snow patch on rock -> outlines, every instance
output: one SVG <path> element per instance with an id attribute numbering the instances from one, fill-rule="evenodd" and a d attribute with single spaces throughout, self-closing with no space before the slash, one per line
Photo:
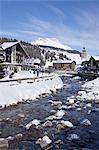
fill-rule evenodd
<path id="1" fill-rule="evenodd" d="M 40 124 L 40 120 L 35 119 L 33 120 L 26 125 L 26 129 L 28 129 L 33 125 L 37 126 L 38 125 Z"/>

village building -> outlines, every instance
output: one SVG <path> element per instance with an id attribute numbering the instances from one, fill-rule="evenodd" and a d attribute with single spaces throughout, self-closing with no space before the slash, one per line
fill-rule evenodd
<path id="1" fill-rule="evenodd" d="M 86 59 L 87 57 L 87 52 L 85 47 L 83 47 L 83 49 L 81 53 L 81 59 Z"/>
<path id="2" fill-rule="evenodd" d="M 32 66 L 34 68 L 39 68 L 41 65 L 41 60 L 39 58 L 35 58 L 31 57 L 33 58 L 28 58 L 25 62 L 25 64 Z"/>
<path id="3" fill-rule="evenodd" d="M 27 69 L 27 67 L 25 63 L 24 63 L 27 58 L 28 58 L 28 54 L 27 53 L 20 43 L 18 42 L 4 42 L 4 43 L 0 45 L 0 62 L 2 62 L 2 64 L 6 69 L 11 70 L 17 69 L 18 70 L 22 70 Z"/>
<path id="4" fill-rule="evenodd" d="M 75 61 L 67 60 L 56 60 L 58 61 L 54 61 L 53 64 L 53 68 L 56 70 L 61 70 L 70 71 L 74 71 L 75 70 L 76 62 Z"/>
<path id="5" fill-rule="evenodd" d="M 99 71 L 99 56 L 91 56 L 88 62 L 88 66 L 87 64 L 88 68 L 93 69 L 98 69 Z"/>
<path id="6" fill-rule="evenodd" d="M 99 71 L 99 56 L 92 56 L 89 58 L 90 59 L 82 62 L 83 69 L 85 69 L 87 71 L 94 71 L 95 72 Z"/>

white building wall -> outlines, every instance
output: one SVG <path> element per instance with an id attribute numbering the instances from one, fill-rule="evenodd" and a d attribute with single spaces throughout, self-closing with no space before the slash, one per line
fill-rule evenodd
<path id="1" fill-rule="evenodd" d="M 16 63 L 16 45 L 12 47 L 11 58 L 11 62 L 12 64 Z"/>

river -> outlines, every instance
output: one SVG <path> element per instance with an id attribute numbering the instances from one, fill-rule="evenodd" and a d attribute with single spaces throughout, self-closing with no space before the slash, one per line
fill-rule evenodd
<path id="1" fill-rule="evenodd" d="M 17 133 L 22 133 L 23 137 L 18 139 L 14 139 L 9 142 L 9 150 L 37 150 L 41 150 L 40 146 L 36 143 L 36 142 L 38 138 L 43 136 L 44 135 L 48 135 L 52 141 L 52 145 L 50 149 L 53 150 L 99 150 L 99 111 L 94 112 L 89 115 L 87 110 L 78 111 L 74 108 L 66 110 L 66 115 L 64 115 L 62 119 L 71 121 L 74 125 L 75 127 L 72 129 L 66 129 L 62 130 L 59 132 L 57 132 L 56 128 L 58 121 L 59 120 L 54 120 L 52 121 L 53 125 L 52 127 L 45 127 L 39 126 L 38 130 L 32 127 L 28 132 L 25 127 L 30 121 L 34 119 L 38 119 L 41 120 L 42 125 L 45 121 L 46 117 L 50 116 L 54 111 L 59 109 L 60 106 L 54 106 L 49 103 L 49 100 L 57 101 L 61 101 L 62 105 L 66 105 L 67 101 L 67 97 L 74 95 L 78 94 L 76 93 L 81 89 L 81 85 L 85 82 L 78 79 L 76 79 L 68 77 L 63 76 L 62 79 L 64 84 L 63 88 L 59 90 L 58 89 L 56 93 L 53 93 L 50 95 L 40 97 L 40 98 L 33 101 L 28 100 L 27 102 L 19 103 L 18 105 L 12 106 L 7 107 L 0 110 L 0 138 L 4 137 L 5 138 L 10 136 L 14 137 Z M 89 127 L 85 127 L 80 124 L 80 121 L 85 118 L 89 118 L 92 123 L 93 124 Z M 68 135 L 73 134 L 71 133 L 79 135 L 79 140 L 69 140 L 67 139 Z"/>

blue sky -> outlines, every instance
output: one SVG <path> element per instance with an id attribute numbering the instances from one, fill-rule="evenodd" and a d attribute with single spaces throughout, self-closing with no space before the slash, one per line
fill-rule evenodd
<path id="1" fill-rule="evenodd" d="M 0 37 L 4 37 L 15 38 L 19 40 L 24 40 L 30 42 L 39 38 L 40 37 L 51 37 L 59 39 L 62 43 L 70 45 L 73 49 L 76 49 L 81 51 L 82 47 L 85 46 L 89 53 L 92 54 L 99 54 L 99 4 L 98 0 L 0 0 Z"/>

